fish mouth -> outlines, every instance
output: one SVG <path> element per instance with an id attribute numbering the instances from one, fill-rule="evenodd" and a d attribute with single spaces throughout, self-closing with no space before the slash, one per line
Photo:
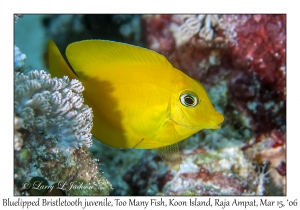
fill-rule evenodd
<path id="1" fill-rule="evenodd" d="M 221 127 L 221 123 L 217 124 L 214 124 L 208 127 L 207 129 L 220 129 Z"/>
<path id="2" fill-rule="evenodd" d="M 177 122 L 175 118 L 174 118 L 172 114 L 171 116 L 171 120 L 176 124 L 182 127 L 188 128 L 188 129 L 192 130 L 199 129 L 197 130 L 208 129 L 220 129 L 221 127 L 221 125 L 224 120 L 224 119 L 223 115 L 219 114 L 221 117 L 222 118 L 217 121 L 215 120 L 210 121 L 210 123 L 208 123 L 207 127 L 199 126 L 198 126 L 194 124 L 186 123 L 188 122 L 183 123 Z M 215 123 L 218 122 L 217 124 Z"/>
<path id="3" fill-rule="evenodd" d="M 215 127 L 216 129 L 220 129 L 221 127 L 221 123 L 217 124 Z"/>
<path id="4" fill-rule="evenodd" d="M 217 117 L 219 118 L 217 122 L 216 120 L 213 126 L 212 125 L 213 129 L 220 129 L 221 127 L 221 125 L 224 121 L 224 116 L 222 114 L 218 113 L 219 116 Z"/>
<path id="5" fill-rule="evenodd" d="M 224 119 L 223 115 L 219 114 L 221 116 L 220 119 L 216 120 L 214 120 L 213 123 L 212 121 L 210 125 L 211 125 L 209 129 L 220 129 L 221 127 L 222 122 L 223 124 Z"/>

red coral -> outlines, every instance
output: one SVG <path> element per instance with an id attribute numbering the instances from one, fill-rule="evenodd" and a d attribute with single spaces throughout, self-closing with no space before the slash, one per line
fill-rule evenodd
<path id="1" fill-rule="evenodd" d="M 281 133 L 277 131 L 275 131 L 271 133 L 271 137 L 275 140 L 274 144 L 272 146 L 273 148 L 280 147 L 285 144 L 285 139 Z"/>
<path id="2" fill-rule="evenodd" d="M 171 32 L 170 25 L 174 24 L 179 27 L 182 23 L 173 15 L 155 15 L 153 16 L 144 16 L 142 20 L 144 39 L 146 43 L 147 47 L 165 55 L 173 65 L 196 79 L 203 81 L 206 73 L 211 66 L 216 65 L 226 66 L 229 69 L 245 72 L 249 72 L 254 76 L 267 88 L 280 95 L 282 100 L 285 100 L 286 72 L 285 68 L 286 62 L 286 15 L 220 15 L 220 26 L 212 28 L 214 32 L 213 38 L 209 41 L 202 38 L 197 33 L 185 44 L 176 48 L 174 34 Z M 223 62 L 212 65 L 211 61 L 215 57 Z M 225 47 L 228 42 L 229 44 L 228 48 Z"/>
<path id="3" fill-rule="evenodd" d="M 167 55 L 174 51 L 175 47 L 175 41 L 171 33 L 168 29 L 168 25 L 170 24 L 171 20 L 171 15 L 155 15 L 153 16 L 145 16 L 142 18 L 143 36 L 144 40 L 147 44 L 149 48 L 154 50 L 162 54 Z"/>
<path id="4" fill-rule="evenodd" d="M 285 100 L 286 74 L 285 66 L 286 66 L 286 15 L 238 15 L 233 18 L 230 16 L 223 16 L 223 21 L 225 25 L 229 24 L 235 26 L 236 38 L 231 40 L 231 44 L 228 50 L 228 55 L 230 56 L 234 69 L 246 72 L 252 72 L 265 87 L 281 95 L 281 100 Z"/>
<path id="5" fill-rule="evenodd" d="M 171 62 L 173 66 L 188 74 L 190 76 L 202 82 L 206 82 L 209 84 L 210 79 L 207 79 L 209 67 L 218 64 L 222 53 L 225 48 L 224 45 L 225 39 L 221 29 L 217 28 L 213 38 L 211 41 L 206 41 L 196 33 L 186 44 L 176 47 L 174 35 L 170 28 L 173 23 L 179 27 L 182 23 L 173 15 L 155 15 L 153 16 L 143 16 L 142 20 L 143 36 L 147 47 L 160 53 L 166 56 L 167 59 Z M 215 71 L 214 77 L 218 71 Z"/>
<path id="6" fill-rule="evenodd" d="M 211 180 L 214 185 L 220 186 L 223 188 L 232 188 L 232 193 L 235 195 L 240 195 L 248 190 L 248 188 L 247 184 L 243 182 L 238 178 L 234 176 L 225 176 L 221 173 L 223 172 L 215 172 L 212 174 L 212 178 Z"/>
<path id="7" fill-rule="evenodd" d="M 278 173 L 282 176 L 286 176 L 286 165 L 285 161 L 281 161 L 277 168 Z"/>
<path id="8" fill-rule="evenodd" d="M 278 131 L 274 130 L 274 131 L 268 133 L 262 134 L 260 134 L 256 136 L 254 144 L 261 142 L 262 142 L 267 139 L 270 139 L 270 143 L 271 142 L 268 147 L 270 147 L 274 148 L 279 147 L 285 144 L 285 135 L 282 134 Z"/>
<path id="9" fill-rule="evenodd" d="M 286 53 L 286 15 L 223 15 L 222 20 L 223 24 L 229 28 L 234 28 L 230 40 L 228 49 L 222 60 L 222 64 L 228 67 L 228 69 L 232 69 L 230 85 L 230 92 L 229 96 L 231 101 L 235 103 L 240 111 L 250 118 L 253 129 L 256 133 L 265 133 L 275 129 L 285 130 L 286 108 Z M 250 109 L 251 103 L 254 107 Z"/>
<path id="10" fill-rule="evenodd" d="M 227 189 L 229 188 L 231 189 L 231 193 L 235 195 L 241 195 L 244 191 L 248 190 L 248 188 L 246 184 L 241 180 L 234 176 L 228 176 L 223 174 L 223 172 L 218 171 L 210 173 L 203 165 L 199 164 L 199 169 L 198 173 L 184 173 L 180 174 L 183 180 L 193 180 L 193 182 L 197 183 L 197 181 L 201 179 L 204 183 L 212 183 L 216 186 L 218 186 L 223 189 Z M 201 191 L 201 195 L 205 195 L 202 193 Z"/>
<path id="11" fill-rule="evenodd" d="M 285 134 L 282 134 L 282 133 L 275 130 L 268 133 L 257 135 L 252 144 L 247 145 L 242 148 L 247 159 L 248 159 L 252 162 L 259 163 L 257 164 L 267 163 L 271 163 L 272 167 L 277 168 L 277 169 L 280 174 L 284 174 L 285 168 L 286 153 L 285 146 L 286 148 L 286 143 Z"/>

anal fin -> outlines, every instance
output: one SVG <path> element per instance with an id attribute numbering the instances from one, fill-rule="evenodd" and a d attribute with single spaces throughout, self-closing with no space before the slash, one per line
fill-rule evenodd
<path id="1" fill-rule="evenodd" d="M 171 145 L 169 145 L 162 147 L 161 147 L 157 149 L 156 150 L 165 163 L 172 169 L 178 171 L 180 168 L 181 160 L 180 155 L 179 148 L 177 143 Z"/>

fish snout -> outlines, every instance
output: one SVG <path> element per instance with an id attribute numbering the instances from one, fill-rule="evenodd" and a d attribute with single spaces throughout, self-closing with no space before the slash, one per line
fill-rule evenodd
<path id="1" fill-rule="evenodd" d="M 214 118 L 212 120 L 210 126 L 211 124 L 210 129 L 220 129 L 221 127 L 222 122 L 224 121 L 224 117 L 221 113 L 217 112 L 214 114 Z"/>

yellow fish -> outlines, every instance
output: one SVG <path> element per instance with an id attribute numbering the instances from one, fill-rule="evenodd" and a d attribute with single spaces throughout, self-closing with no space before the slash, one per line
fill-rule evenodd
<path id="1" fill-rule="evenodd" d="M 180 157 L 177 143 L 203 129 L 219 129 L 224 117 L 215 110 L 202 84 L 172 66 L 164 56 L 147 49 L 127 44 L 102 40 L 86 40 L 69 44 L 66 50 L 66 56 L 74 72 L 70 68 L 63 58 L 53 40 L 49 42 L 49 68 L 52 76 L 61 77 L 65 75 L 72 79 L 77 79 L 82 82 L 85 89 L 83 93 L 85 101 L 93 110 L 94 117 L 93 122 L 92 135 L 105 144 L 120 148 L 135 148 L 156 149 L 162 158 L 171 168 L 178 170 L 180 166 Z"/>

